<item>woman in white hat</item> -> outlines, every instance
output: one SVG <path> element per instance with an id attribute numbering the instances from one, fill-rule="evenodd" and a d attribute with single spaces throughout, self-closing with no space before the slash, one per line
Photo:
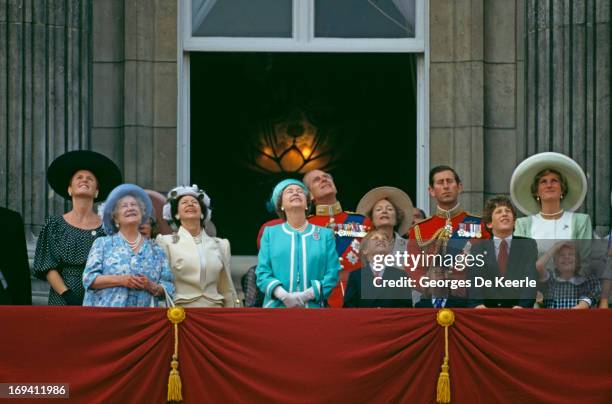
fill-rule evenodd
<path id="1" fill-rule="evenodd" d="M 402 252 L 406 251 L 407 245 L 407 241 L 403 236 L 407 234 L 409 229 L 412 224 L 414 210 L 412 202 L 409 196 L 403 191 L 395 187 L 387 186 L 381 186 L 373 189 L 367 192 L 361 199 L 357 207 L 357 213 L 365 216 L 371 219 L 373 229 L 381 230 L 393 244 L 392 253 L 397 251 Z"/>
<path id="2" fill-rule="evenodd" d="M 551 250 L 555 244 L 565 240 L 590 240 L 592 236 L 592 230 L 591 219 L 587 214 L 575 212 L 581 205 L 585 198 L 587 190 L 587 180 L 582 168 L 571 158 L 563 154 L 552 152 L 543 152 L 530 157 L 517 166 L 511 178 L 510 191 L 512 199 L 517 208 L 527 216 L 516 220 L 514 235 L 534 238 L 538 245 L 539 254 L 541 255 Z M 590 254 L 590 247 L 589 242 L 579 243 L 580 256 L 584 259 L 580 266 L 584 269 L 588 268 L 588 258 Z M 554 274 L 552 266 L 548 266 L 549 271 Z"/>
<path id="3" fill-rule="evenodd" d="M 105 235 L 100 218 L 94 210 L 94 203 L 105 199 L 111 190 L 122 182 L 122 175 L 115 163 L 102 154 L 86 150 L 78 150 L 65 153 L 54 160 L 47 170 L 47 182 L 56 194 L 71 202 L 71 209 L 65 214 L 47 218 L 38 238 L 33 269 L 36 277 L 49 282 L 50 286 L 48 305 L 81 305 L 85 292 L 82 281 L 83 271 L 94 240 Z"/>
<path id="4" fill-rule="evenodd" d="M 240 303 L 231 277 L 230 260 L 230 245 L 228 240 L 209 236 L 204 229 L 205 222 L 210 219 L 211 212 L 210 205 L 210 199 L 207 194 L 196 185 L 189 186 L 179 186 L 173 189 L 168 193 L 167 202 L 163 208 L 163 218 L 178 229 L 174 234 L 164 235 L 159 235 L 155 241 L 164 249 L 175 277 L 175 285 L 176 291 L 174 299 L 176 303 L 184 307 L 239 307 Z"/>
<path id="5" fill-rule="evenodd" d="M 156 307 L 159 301 L 164 299 L 167 292 L 171 297 L 174 288 L 172 282 L 173 278 L 164 251 L 150 240 L 142 236 L 138 227 L 148 221 L 152 211 L 152 205 L 150 199 L 143 189 L 134 184 L 122 184 L 112 191 L 103 207 L 103 225 L 107 236 L 96 239 L 91 249 L 83 275 L 83 285 L 86 291 L 83 305 L 102 307 Z"/>
<path id="6" fill-rule="evenodd" d="M 512 176 L 510 187 L 511 196 L 515 205 L 527 216 L 516 220 L 515 234 L 533 238 L 537 240 L 549 239 L 553 240 L 582 239 L 592 239 L 592 229 L 590 217 L 586 214 L 573 212 L 583 203 L 587 190 L 586 176 L 581 168 L 574 160 L 560 153 L 544 152 L 530 157 L 517 166 Z"/>

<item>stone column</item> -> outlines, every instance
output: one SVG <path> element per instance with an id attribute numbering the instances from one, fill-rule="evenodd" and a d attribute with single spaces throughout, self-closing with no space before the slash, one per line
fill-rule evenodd
<path id="1" fill-rule="evenodd" d="M 52 193 L 46 182 L 46 168 L 54 158 L 68 150 L 90 148 L 90 116 L 89 101 L 91 94 L 91 29 L 91 2 L 78 0 L 55 1 L 29 0 L 2 0 L 0 6 L 0 132 L 0 204 L 20 212 L 26 225 L 26 234 L 38 232 L 46 216 L 64 212 L 65 201 Z"/>
<path id="2" fill-rule="evenodd" d="M 482 204 L 484 180 L 483 176 L 484 118 L 483 98 L 484 88 L 484 56 L 483 25 L 484 11 L 483 0 L 431 0 L 429 8 L 430 15 L 430 168 L 440 164 L 450 165 L 456 169 L 463 182 L 464 190 L 462 202 L 465 209 L 479 211 Z M 431 209 L 436 207 L 432 201 Z"/>
<path id="3" fill-rule="evenodd" d="M 610 227 L 612 212 L 610 207 L 612 142 L 611 137 L 610 83 L 611 69 L 610 52 L 611 46 L 610 1 L 606 0 L 525 0 L 527 33 L 524 39 L 526 92 L 524 108 L 526 119 L 526 143 L 520 154 L 521 158 L 543 151 L 555 151 L 567 154 L 578 162 L 586 172 L 589 188 L 586 200 L 581 210 L 590 214 L 597 232 L 604 233 Z"/>
<path id="4" fill-rule="evenodd" d="M 462 201 L 464 208 L 480 214 L 485 199 L 495 194 L 508 193 L 511 174 L 520 158 L 524 132 L 522 103 L 523 91 L 523 0 L 433 0 L 430 4 L 430 46 L 431 58 L 430 81 L 430 159 L 432 167 L 438 164 L 447 164 L 456 168 L 463 182 L 464 190 Z"/>
<path id="5" fill-rule="evenodd" d="M 94 113 L 93 142 L 99 150 L 105 150 L 121 162 L 126 181 L 135 183 L 146 188 L 166 190 L 173 186 L 176 180 L 176 113 L 177 91 L 176 56 L 177 32 L 177 2 L 163 0 L 110 0 L 94 2 L 94 57 L 93 68 L 95 78 L 92 99 Z"/>

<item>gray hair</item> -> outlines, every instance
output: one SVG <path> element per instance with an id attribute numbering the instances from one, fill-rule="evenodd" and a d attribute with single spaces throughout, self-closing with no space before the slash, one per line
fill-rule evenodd
<path id="1" fill-rule="evenodd" d="M 116 231 L 117 230 L 118 230 L 115 219 L 118 210 L 118 206 L 122 200 L 126 198 L 127 197 L 131 197 L 135 199 L 137 201 L 139 209 L 140 212 L 142 217 L 144 218 L 146 213 L 146 206 L 143 200 L 138 196 L 131 194 L 126 194 L 118 200 L 117 201 L 113 207 L 113 209 L 111 215 L 112 220 L 112 224 Z"/>

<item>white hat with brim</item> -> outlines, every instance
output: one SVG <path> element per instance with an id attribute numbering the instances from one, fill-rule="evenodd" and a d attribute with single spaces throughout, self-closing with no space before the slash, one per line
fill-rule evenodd
<path id="1" fill-rule="evenodd" d="M 519 210 L 526 215 L 534 214 L 540 211 L 540 206 L 531 194 L 531 186 L 537 174 L 542 171 L 548 169 L 553 169 L 561 173 L 567 179 L 568 190 L 561 200 L 561 207 L 567 211 L 574 211 L 581 206 L 585 198 L 587 190 L 587 180 L 584 172 L 580 166 L 572 159 L 566 155 L 554 152 L 544 152 L 532 156 L 526 159 L 516 167 L 511 178 L 510 187 L 510 193 L 512 201 Z"/>
<path id="2" fill-rule="evenodd" d="M 381 186 L 373 189 L 367 192 L 361 199 L 357 207 L 357 213 L 366 216 L 368 216 L 376 203 L 382 199 L 386 199 L 393 203 L 403 214 L 403 219 L 398 228 L 398 233 L 403 236 L 408 232 L 413 220 L 413 204 L 410 197 L 405 192 L 398 188 L 389 186 Z"/>

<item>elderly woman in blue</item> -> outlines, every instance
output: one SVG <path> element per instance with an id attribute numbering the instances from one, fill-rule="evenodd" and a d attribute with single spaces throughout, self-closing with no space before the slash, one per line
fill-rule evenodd
<path id="1" fill-rule="evenodd" d="M 280 182 L 274 189 L 270 202 L 275 206 L 278 215 L 287 220 L 283 223 L 266 227 L 262 237 L 256 272 L 258 286 L 265 295 L 263 307 L 279 308 L 314 307 L 324 307 L 327 299 L 332 290 L 337 284 L 340 267 L 333 234 L 331 230 L 308 223 L 306 216 L 308 196 L 308 190 L 302 182 L 291 179 Z"/>
<path id="2" fill-rule="evenodd" d="M 131 184 L 124 184 L 117 187 L 112 191 L 103 207 L 103 225 L 105 231 L 109 236 L 96 239 L 89 254 L 83 276 L 83 284 L 86 291 L 83 306 L 116 307 L 156 307 L 160 298 L 164 298 L 165 292 L 171 295 L 174 291 L 173 278 L 165 254 L 161 248 L 148 239 L 143 238 L 139 231 L 139 226 L 148 221 L 152 210 L 151 200 L 142 188 Z"/>

